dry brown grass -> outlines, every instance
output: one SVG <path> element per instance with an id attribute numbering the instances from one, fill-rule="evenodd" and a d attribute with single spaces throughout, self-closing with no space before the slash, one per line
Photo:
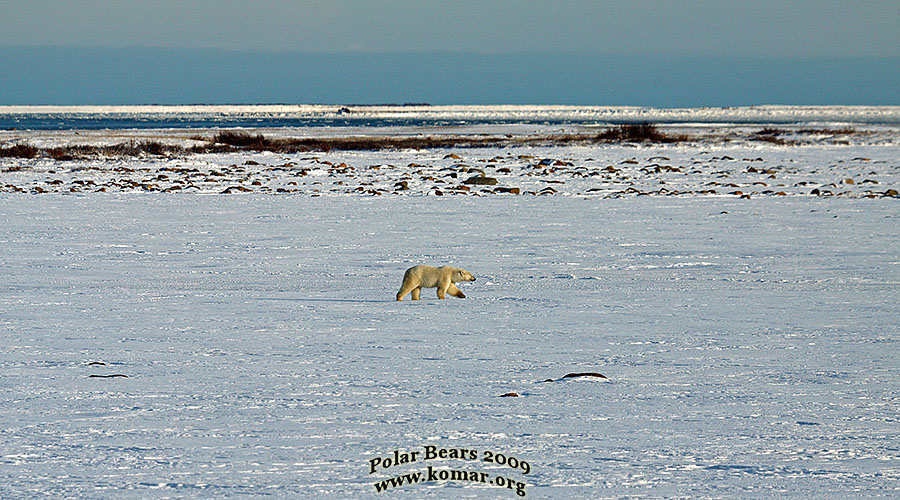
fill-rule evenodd
<path id="1" fill-rule="evenodd" d="M 660 132 L 655 125 L 645 123 L 622 125 L 608 129 L 598 134 L 559 134 L 514 136 L 466 135 L 412 136 L 364 136 L 305 138 L 273 137 L 237 131 L 222 131 L 209 138 L 194 136 L 192 140 L 205 142 L 192 146 L 171 145 L 153 141 L 132 141 L 106 146 L 80 145 L 46 148 L 19 145 L 0 149 L 0 156 L 25 158 L 46 157 L 60 161 L 112 157 L 167 156 L 245 151 L 265 151 L 286 154 L 300 152 L 363 151 L 489 147 L 534 146 L 628 142 L 644 142 L 667 143 L 689 141 L 689 137 L 682 135 L 670 135 Z"/>

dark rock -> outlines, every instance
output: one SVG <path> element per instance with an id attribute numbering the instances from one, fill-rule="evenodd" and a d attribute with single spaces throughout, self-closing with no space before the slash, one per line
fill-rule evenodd
<path id="1" fill-rule="evenodd" d="M 607 379 L 607 377 L 599 373 L 593 372 L 579 372 L 575 373 L 569 373 L 563 376 L 562 379 L 570 378 L 585 377 L 593 377 L 598 378 Z"/>
<path id="2" fill-rule="evenodd" d="M 519 397 L 521 396 L 517 393 L 513 392 L 509 392 L 501 395 L 498 397 Z"/>
<path id="3" fill-rule="evenodd" d="M 494 185 L 498 184 L 498 180 L 495 178 L 487 177 L 483 175 L 478 175 L 469 178 L 463 181 L 464 184 L 481 185 Z"/>

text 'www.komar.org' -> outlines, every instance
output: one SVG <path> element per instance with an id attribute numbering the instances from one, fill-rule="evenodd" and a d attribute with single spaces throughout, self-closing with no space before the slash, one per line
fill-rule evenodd
<path id="1" fill-rule="evenodd" d="M 486 472 L 449 469 L 436 469 L 432 466 L 428 466 L 426 471 L 412 472 L 373 483 L 377 492 L 381 492 L 407 485 L 444 481 L 454 481 L 484 484 L 507 488 L 514 491 L 519 496 L 524 498 L 526 483 L 501 476 L 492 476 Z"/>

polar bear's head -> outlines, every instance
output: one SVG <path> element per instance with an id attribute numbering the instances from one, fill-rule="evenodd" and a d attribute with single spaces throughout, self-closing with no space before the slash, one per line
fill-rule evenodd
<path id="1" fill-rule="evenodd" d="M 472 274 L 465 270 L 461 269 L 455 269 L 452 276 L 452 282 L 471 281 L 475 281 L 476 279 Z"/>

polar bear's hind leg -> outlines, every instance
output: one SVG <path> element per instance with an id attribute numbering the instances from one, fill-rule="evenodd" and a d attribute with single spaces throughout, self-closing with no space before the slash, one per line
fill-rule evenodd
<path id="1" fill-rule="evenodd" d="M 413 300 L 418 300 L 419 290 L 417 283 L 404 279 L 400 291 L 397 293 L 396 300 L 401 301 L 411 290 L 413 293 Z"/>

